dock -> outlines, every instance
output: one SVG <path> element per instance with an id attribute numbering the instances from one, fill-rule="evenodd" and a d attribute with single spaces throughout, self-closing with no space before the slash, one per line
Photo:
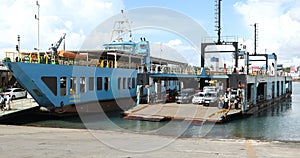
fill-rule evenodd
<path id="1" fill-rule="evenodd" d="M 152 104 L 154 105 L 147 104 L 143 104 L 130 110 L 124 112 L 125 119 L 130 119 L 148 121 L 153 121 L 176 120 L 184 120 L 196 122 L 200 123 L 209 122 L 221 123 L 225 122 L 229 119 L 238 115 L 241 115 L 241 109 L 221 109 L 217 107 L 209 107 L 201 105 L 187 104 L 166 103 L 168 104 Z"/>
<path id="2" fill-rule="evenodd" d="M 16 115 L 20 113 L 31 109 L 36 108 L 39 106 L 34 100 L 35 99 L 29 98 L 23 98 L 25 99 L 21 99 L 13 100 L 10 104 L 11 109 L 2 111 L 0 109 L 0 120 L 3 119 L 4 119 L 11 116 Z"/>

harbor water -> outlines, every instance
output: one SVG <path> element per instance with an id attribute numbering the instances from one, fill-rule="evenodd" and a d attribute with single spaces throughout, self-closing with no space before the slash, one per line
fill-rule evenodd
<path id="1" fill-rule="evenodd" d="M 247 118 L 236 120 L 234 120 L 224 124 L 215 124 L 209 123 L 199 124 L 187 121 L 174 121 L 154 122 L 134 120 L 129 120 L 123 119 L 119 112 L 109 113 L 103 114 L 106 116 L 87 116 L 83 118 L 79 116 L 57 117 L 49 115 L 22 115 L 17 118 L 13 118 L 0 123 L 5 124 L 15 124 L 25 126 L 29 126 L 63 128 L 90 128 L 98 130 L 108 130 L 130 132 L 151 134 L 176 136 L 185 137 L 195 137 L 218 138 L 241 138 L 267 140 L 290 141 L 300 142 L 300 82 L 293 82 L 293 91 L 292 98 L 275 104 L 269 108 Z"/>

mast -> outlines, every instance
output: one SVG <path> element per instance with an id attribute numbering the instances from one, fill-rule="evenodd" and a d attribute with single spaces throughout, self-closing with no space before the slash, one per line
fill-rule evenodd
<path id="1" fill-rule="evenodd" d="M 258 54 L 257 53 L 257 34 L 258 36 L 257 31 L 257 23 L 255 23 L 254 26 L 254 55 Z"/>
<path id="2" fill-rule="evenodd" d="M 121 9 L 122 19 L 115 21 L 111 36 L 111 42 L 116 41 L 122 41 L 125 39 L 121 38 L 127 33 L 129 33 L 129 37 L 128 41 L 132 41 L 132 36 L 130 23 L 128 19 L 124 14 L 124 11 L 122 10 Z"/>
<path id="3" fill-rule="evenodd" d="M 17 63 L 20 59 L 20 35 L 18 35 L 17 38 L 18 44 L 16 45 L 16 49 L 18 53 L 18 59 Z"/>
<path id="4" fill-rule="evenodd" d="M 36 3 L 36 4 L 38 8 L 38 14 L 36 15 L 35 13 L 35 18 L 37 21 L 37 25 L 38 23 L 37 27 L 38 31 L 37 32 L 37 48 L 36 48 L 38 55 L 38 64 L 40 61 L 40 47 L 39 49 L 40 45 L 39 47 L 40 43 L 40 34 L 39 36 L 40 28 L 39 24 L 40 20 L 40 6 L 37 0 Z"/>
<path id="5" fill-rule="evenodd" d="M 238 58 L 239 54 L 238 53 L 239 51 L 238 46 L 238 42 L 236 41 L 221 41 L 221 1 L 223 0 L 215 0 L 215 12 L 215 17 L 216 29 L 218 36 L 218 40 L 211 43 L 201 43 L 201 67 L 204 68 L 205 64 L 205 54 L 208 53 L 217 53 L 215 52 L 222 53 L 230 53 L 234 52 L 235 64 L 236 67 L 238 67 Z M 234 47 L 234 51 L 229 50 L 231 51 L 225 50 L 221 51 L 215 50 L 217 51 L 207 51 L 205 50 L 207 46 L 211 46 L 212 45 L 231 45 Z M 205 74 L 205 71 L 204 72 Z"/>
<path id="6" fill-rule="evenodd" d="M 216 21 L 215 20 L 216 26 L 215 24 L 216 30 L 214 31 L 217 31 L 218 39 L 217 44 L 221 44 L 221 0 L 215 0 L 215 4 L 216 2 L 215 7 L 216 7 L 215 10 L 216 11 L 215 15 L 215 19 Z"/>

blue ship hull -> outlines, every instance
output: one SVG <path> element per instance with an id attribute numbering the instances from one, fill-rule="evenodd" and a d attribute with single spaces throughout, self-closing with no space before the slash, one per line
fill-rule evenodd
<path id="1" fill-rule="evenodd" d="M 63 107 L 69 105 L 81 104 L 101 101 L 102 102 L 136 97 L 136 84 L 137 70 L 133 69 L 113 68 L 107 68 L 83 66 L 58 65 L 52 64 L 37 64 L 17 62 L 9 62 L 5 64 L 13 73 L 18 82 L 28 91 L 40 106 L 47 107 Z M 65 80 L 62 86 L 62 79 Z"/>

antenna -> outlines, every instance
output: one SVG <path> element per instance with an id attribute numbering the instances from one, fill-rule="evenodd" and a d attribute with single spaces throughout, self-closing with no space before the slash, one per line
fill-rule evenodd
<path id="1" fill-rule="evenodd" d="M 257 44 L 258 38 L 257 27 L 257 23 L 255 23 L 254 26 L 254 55 L 257 55 Z"/>
<path id="2" fill-rule="evenodd" d="M 216 29 L 218 36 L 218 40 L 217 42 L 209 43 L 201 43 L 201 67 L 204 67 L 205 65 L 205 54 L 208 53 L 230 53 L 234 52 L 235 64 L 236 67 L 238 67 L 238 59 L 239 55 L 238 53 L 239 51 L 238 46 L 238 42 L 236 41 L 232 42 L 224 41 L 221 42 L 221 1 L 223 0 L 215 0 L 215 17 Z M 207 51 L 205 50 L 207 46 L 211 46 L 212 45 L 231 45 L 234 47 L 235 51 L 229 50 L 231 51 L 225 50 L 221 51 L 215 50 L 217 51 Z"/>
<path id="3" fill-rule="evenodd" d="M 216 2 L 215 7 L 216 7 L 215 10 L 216 11 L 215 14 L 215 18 L 216 22 L 215 20 L 216 26 L 215 25 L 216 29 L 215 31 L 217 31 L 218 37 L 218 39 L 217 44 L 221 44 L 221 0 L 215 0 L 215 4 Z"/>

